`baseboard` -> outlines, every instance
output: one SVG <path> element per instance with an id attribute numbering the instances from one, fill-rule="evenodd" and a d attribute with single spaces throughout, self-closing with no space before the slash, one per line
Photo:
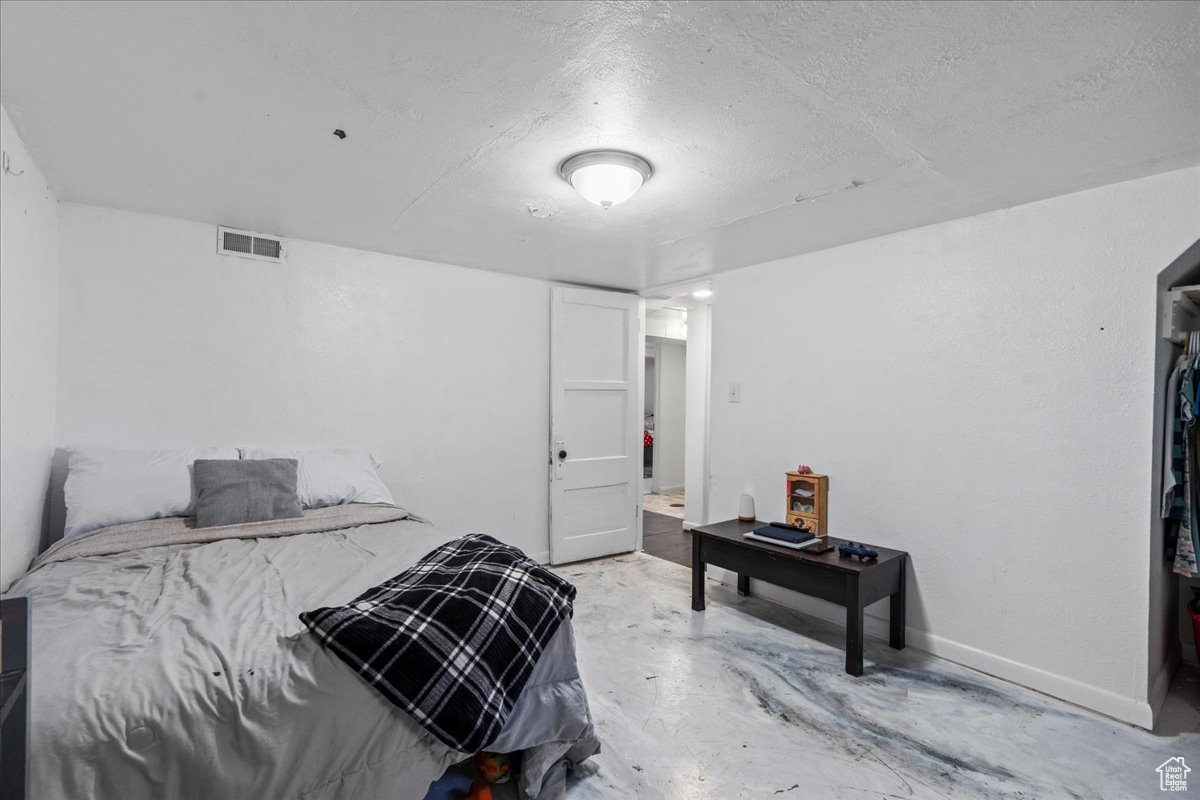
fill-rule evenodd
<path id="1" fill-rule="evenodd" d="M 688 521 L 685 519 L 682 524 L 683 531 L 689 531 L 696 527 L 699 527 L 702 523 Z"/>
<path id="2" fill-rule="evenodd" d="M 1170 654 L 1153 679 L 1148 694 L 1148 703 L 1151 709 L 1152 720 L 1156 720 L 1157 718 L 1179 665 L 1179 654 L 1175 652 Z"/>
<path id="3" fill-rule="evenodd" d="M 681 485 L 665 486 L 660 486 L 655 493 L 664 494 L 685 491 L 685 484 L 679 484 Z"/>
<path id="4" fill-rule="evenodd" d="M 1026 687 L 1105 715 L 1149 730 L 1153 728 L 1156 706 L 1066 677 L 909 626 L 905 629 L 907 645 L 1000 679 Z M 803 607 L 794 600 L 795 594 L 771 585 L 754 582 L 753 593 L 793 610 L 845 627 L 844 610 L 839 606 L 803 596 Z M 873 638 L 887 640 L 889 635 L 887 619 L 867 613 L 864 617 L 864 633 Z M 709 565 L 708 576 L 724 583 L 735 585 L 735 574 Z M 1168 679 L 1161 690 L 1164 697 L 1169 683 Z"/>
<path id="5" fill-rule="evenodd" d="M 1148 701 L 1141 701 L 1026 664 L 966 645 L 923 631 L 908 628 L 908 642 L 926 652 L 1007 681 L 1012 682 L 1136 726 L 1151 730 L 1154 723 L 1154 711 Z"/>

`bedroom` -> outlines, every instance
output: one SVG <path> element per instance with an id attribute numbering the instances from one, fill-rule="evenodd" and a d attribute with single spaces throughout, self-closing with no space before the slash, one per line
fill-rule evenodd
<path id="1" fill-rule="evenodd" d="M 1200 760 L 1200 683 L 1187 602 L 1196 580 L 1174 573 L 1160 508 L 1167 380 L 1186 343 L 1163 322 L 1178 304 L 1168 289 L 1200 282 L 1200 3 L 30 3 L 0 2 L 0 213 L 0 590 L 32 594 L 32 663 L 27 673 L 29 797 L 426 797 L 429 777 L 458 758 L 306 633 L 298 613 L 345 603 L 405 569 L 443 539 L 487 533 L 575 586 L 572 647 L 540 668 L 579 669 L 576 740 L 590 718 L 601 749 L 587 759 L 536 758 L 498 796 L 538 795 L 519 781 L 545 777 L 546 797 L 842 797 L 1149 796 L 1170 759 Z M 696 284 L 711 287 L 711 316 L 688 313 L 687 365 L 706 403 L 687 405 L 686 521 L 701 527 L 737 517 L 745 493 L 763 522 L 785 519 L 784 473 L 804 463 L 829 476 L 829 535 L 906 553 L 907 648 L 889 649 L 889 604 L 868 605 L 862 618 L 863 677 L 845 674 L 845 611 L 775 585 L 710 566 L 705 611 L 693 610 L 692 569 L 641 554 L 642 393 L 630 388 L 615 425 L 630 477 L 591 510 L 620 519 L 594 553 L 571 549 L 560 478 L 609 428 L 558 437 L 552 422 L 564 379 L 551 362 L 573 342 L 583 364 L 588 338 L 564 335 L 553 300 L 595 296 L 620 309 L 631 377 L 643 367 L 639 309 Z M 255 447 L 297 464 L 293 503 L 317 467 L 295 454 L 354 447 L 356 474 L 416 517 L 371 523 L 356 534 L 309 532 L 88 554 L 27 569 L 77 520 L 154 487 L 152 471 L 106 495 L 102 459 L 93 506 L 66 503 L 71 454 L 170 452 L 177 455 L 215 447 L 203 460 L 240 462 Z M 166 658 L 132 631 L 166 619 L 180 657 L 129 675 L 220 699 L 191 705 L 189 721 L 224 720 L 190 762 L 178 728 L 118 723 L 162 708 L 163 691 L 109 693 L 121 645 Z M 634 152 L 652 168 L 639 191 L 610 209 L 592 203 L 559 173 L 569 156 L 595 149 Z M 120 606 L 147 564 L 209 555 L 246 580 L 151 604 L 149 611 Z M 368 722 L 265 736 L 255 709 L 296 721 L 331 708 L 304 699 L 336 686 Z M 321 672 L 300 672 L 262 637 L 264 667 L 225 658 L 249 648 L 229 620 L 304 646 Z M 277 262 L 221 253 L 218 226 L 259 233 L 283 247 Z M 88 631 L 68 623 L 86 601 L 119 615 Z M 324 573 L 299 555 L 301 539 L 343 555 Z M 416 748 L 394 774 L 372 769 L 387 746 Z M 101 675 L 60 656 L 103 649 Z M 339 494 L 303 519 L 361 506 Z M 256 591 L 288 613 L 254 618 Z M 287 679 L 297 708 L 265 705 Z M 186 518 L 153 507 L 154 531 Z M 270 562 L 291 566 L 282 585 L 269 582 Z M 200 644 L 222 664 L 195 661 Z"/>

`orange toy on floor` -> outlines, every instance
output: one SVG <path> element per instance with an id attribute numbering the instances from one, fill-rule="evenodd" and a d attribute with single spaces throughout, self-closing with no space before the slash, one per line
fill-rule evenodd
<path id="1" fill-rule="evenodd" d="M 511 765 L 507 756 L 503 754 L 480 752 L 474 758 L 477 775 L 467 800 L 493 800 L 492 785 L 507 782 L 510 778 Z"/>

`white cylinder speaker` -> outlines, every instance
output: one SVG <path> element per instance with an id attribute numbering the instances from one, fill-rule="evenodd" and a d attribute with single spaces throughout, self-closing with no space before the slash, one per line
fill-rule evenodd
<path id="1" fill-rule="evenodd" d="M 738 519 L 742 521 L 751 521 L 755 520 L 755 513 L 754 498 L 749 494 L 744 494 L 740 496 L 738 511 Z"/>

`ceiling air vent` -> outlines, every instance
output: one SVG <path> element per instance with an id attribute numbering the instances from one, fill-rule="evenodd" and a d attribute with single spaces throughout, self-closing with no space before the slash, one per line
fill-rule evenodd
<path id="1" fill-rule="evenodd" d="M 218 227 L 218 253 L 222 254 L 275 262 L 282 262 L 284 253 L 283 242 L 280 238 L 227 227 Z"/>

